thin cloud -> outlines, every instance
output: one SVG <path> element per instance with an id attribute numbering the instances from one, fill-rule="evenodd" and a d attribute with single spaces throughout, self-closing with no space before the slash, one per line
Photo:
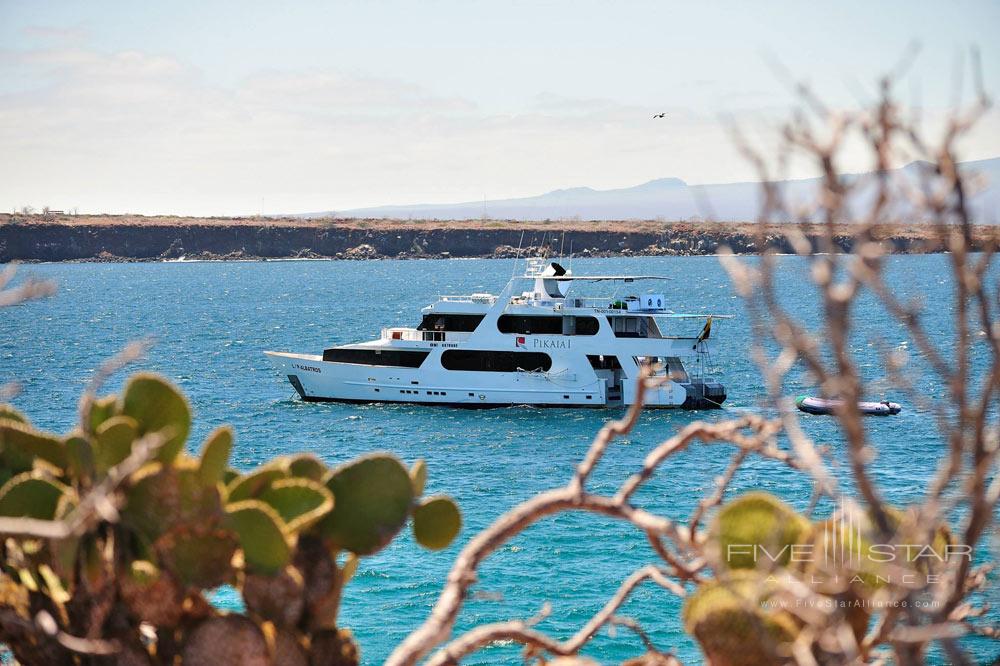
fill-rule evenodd
<path id="1" fill-rule="evenodd" d="M 465 112 L 475 110 L 475 103 L 465 99 L 439 96 L 421 87 L 404 81 L 382 78 L 352 76 L 333 70 L 314 70 L 306 72 L 268 72 L 255 75 L 244 81 L 237 92 L 248 104 L 281 105 L 293 104 L 310 110 L 325 109 L 335 112 L 354 112 L 361 111 L 375 113 Z"/>
<path id="2" fill-rule="evenodd" d="M 231 85 L 211 83 L 201 70 L 169 57 L 136 51 L 105 53 L 79 48 L 52 48 L 20 52 L 0 51 L 0 82 L 11 71 L 32 84 L 0 93 L 0 152 L 16 157 L 0 162 L 0 208 L 48 205 L 97 212 L 244 214 L 264 211 L 289 212 L 341 209 L 396 203 L 460 201 L 532 195 L 552 189 L 588 185 L 602 189 L 627 186 L 671 175 L 693 183 L 750 180 L 754 172 L 736 155 L 727 128 L 712 115 L 680 107 L 654 122 L 649 108 L 600 99 L 573 99 L 542 93 L 519 112 L 505 114 L 401 80 L 319 68 L 260 72 Z"/>
<path id="3" fill-rule="evenodd" d="M 22 28 L 21 33 L 25 36 L 35 40 L 51 42 L 65 43 L 82 43 L 86 41 L 89 35 L 87 30 L 81 26 L 57 26 L 32 25 Z"/>

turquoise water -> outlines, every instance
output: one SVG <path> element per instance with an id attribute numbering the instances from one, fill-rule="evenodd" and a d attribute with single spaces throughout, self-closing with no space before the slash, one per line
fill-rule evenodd
<path id="1" fill-rule="evenodd" d="M 311 451 L 333 464 L 372 450 L 390 450 L 407 462 L 425 457 L 430 470 L 428 493 L 451 493 L 462 507 L 465 526 L 456 544 L 440 553 L 423 552 L 406 532 L 381 554 L 364 560 L 344 600 L 341 622 L 355 630 L 365 664 L 379 664 L 397 643 L 425 618 L 460 546 L 504 511 L 540 491 L 565 483 L 597 430 L 615 411 L 519 408 L 473 411 L 407 406 L 303 404 L 261 353 L 265 349 L 318 353 L 324 346 L 373 338 L 384 325 L 416 325 L 420 308 L 439 294 L 498 292 L 512 272 L 510 260 L 452 260 L 446 261 L 180 263 L 42 265 L 22 267 L 22 273 L 56 280 L 60 288 L 56 297 L 0 311 L 0 383 L 17 378 L 24 390 L 13 402 L 42 427 L 64 432 L 73 425 L 78 396 L 94 368 L 132 339 L 153 334 L 158 342 L 139 367 L 162 373 L 181 385 L 195 407 L 194 449 L 215 426 L 230 422 L 238 432 L 234 464 L 245 469 L 285 452 Z M 628 527 L 600 518 L 562 514 L 535 525 L 487 561 L 476 589 L 485 593 L 465 604 L 458 631 L 480 623 L 534 616 L 548 599 L 554 612 L 538 628 L 565 639 L 598 610 L 632 569 L 656 559 L 643 538 Z M 765 392 L 749 356 L 749 321 L 724 272 L 714 257 L 576 260 L 575 272 L 655 273 L 675 276 L 664 289 L 674 311 L 732 313 L 738 317 L 714 327 L 716 374 L 729 389 L 729 409 L 755 408 Z M 889 501 L 902 505 L 919 497 L 943 449 L 928 414 L 917 411 L 905 395 L 881 382 L 884 395 L 907 405 L 900 417 L 867 420 L 878 455 L 873 470 Z M 669 460 L 636 499 L 641 506 L 684 520 L 728 462 L 728 448 L 696 446 Z M 892 257 L 890 280 L 902 297 L 924 297 L 930 305 L 926 323 L 936 344 L 947 351 L 952 341 L 946 256 Z M 723 419 L 726 412 L 659 411 L 645 414 L 634 434 L 616 443 L 595 474 L 590 488 L 611 493 L 636 467 L 651 447 L 694 418 Z M 679 627 L 680 601 L 652 585 L 638 589 L 622 612 L 639 620 L 659 648 L 674 648 L 685 663 L 699 663 L 699 652 Z M 913 348 L 880 308 L 867 299 L 855 314 L 859 330 L 854 346 L 867 378 L 879 379 L 879 350 Z M 733 490 L 767 489 L 801 508 L 808 502 L 809 484 L 776 463 L 751 459 L 734 482 Z M 804 320 L 815 324 L 819 315 L 801 260 L 781 258 L 782 299 Z M 640 641 L 626 631 L 613 640 L 603 631 L 586 651 L 600 660 L 616 661 L 642 652 Z M 829 445 L 844 477 L 842 442 L 830 418 L 810 417 L 802 422 L 809 435 Z M 511 662 L 518 656 L 514 648 L 502 647 L 481 652 L 468 663 Z M 917 373 L 916 390 L 932 398 L 944 392 L 929 373 Z M 1000 651 L 995 644 L 973 640 L 966 643 L 984 663 Z M 812 389 L 806 374 L 796 371 L 785 389 L 792 395 Z M 973 362 L 980 371 L 985 359 L 984 344 L 973 349 Z"/>

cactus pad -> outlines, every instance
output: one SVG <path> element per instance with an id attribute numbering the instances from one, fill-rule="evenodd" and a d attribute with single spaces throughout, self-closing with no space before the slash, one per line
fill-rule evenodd
<path id="1" fill-rule="evenodd" d="M 15 476 L 8 480 L 0 490 L 0 516 L 37 518 L 43 520 L 52 520 L 55 516 L 59 502 L 64 493 L 72 493 L 71 489 L 36 472 L 26 472 Z"/>
<path id="2" fill-rule="evenodd" d="M 64 440 L 68 463 L 68 471 L 71 478 L 84 479 L 92 479 L 96 468 L 95 458 L 91 441 L 76 431 Z"/>
<path id="3" fill-rule="evenodd" d="M 118 405 L 118 398 L 114 395 L 110 395 L 94 400 L 90 407 L 89 424 L 89 432 L 95 432 L 103 422 L 117 413 Z"/>
<path id="4" fill-rule="evenodd" d="M 289 476 L 304 478 L 316 481 L 321 481 L 327 472 L 325 465 L 315 456 L 311 454 L 299 454 L 289 458 L 287 462 L 287 468 Z"/>
<path id="5" fill-rule="evenodd" d="M 306 529 L 327 514 L 334 506 L 334 497 L 328 489 L 316 482 L 304 478 L 278 479 L 260 495 L 259 499 L 274 508 L 285 522 L 290 533 L 297 532 Z"/>
<path id="6" fill-rule="evenodd" d="M 56 436 L 40 432 L 35 430 L 25 423 L 9 420 L 2 420 L 0 424 L 0 445 L 3 451 L 5 460 L 9 460 L 15 468 L 23 470 L 30 469 L 34 458 L 39 458 L 60 469 L 64 469 L 68 464 L 68 459 L 63 441 Z"/>
<path id="7" fill-rule="evenodd" d="M 192 526 L 208 526 L 213 518 L 222 519 L 222 504 L 218 489 L 214 486 L 205 486 L 201 482 L 197 467 L 187 459 L 168 465 L 149 463 L 132 476 L 132 486 L 127 494 L 123 517 L 125 523 L 142 534 L 151 542 L 167 531 L 181 525 Z"/>
<path id="8" fill-rule="evenodd" d="M 238 476 L 230 481 L 227 485 L 227 503 L 239 502 L 257 497 L 273 482 L 286 476 L 285 471 L 277 466 L 267 466 L 254 471 L 244 476 Z"/>
<path id="9" fill-rule="evenodd" d="M 173 460 L 182 449 L 189 433 L 191 424 L 191 413 L 186 399 L 175 387 L 159 376 L 147 373 L 140 373 L 132 376 L 126 385 L 122 396 L 120 409 L 121 413 L 133 418 L 139 423 L 141 435 L 164 430 L 169 430 L 169 438 L 160 449 L 157 455 L 157 461 L 166 462 Z"/>
<path id="10" fill-rule="evenodd" d="M 320 532 L 336 546 L 364 556 L 375 553 L 387 545 L 405 523 L 413 497 L 412 481 L 405 467 L 393 456 L 382 454 L 375 454 L 357 459 L 332 471 L 326 485 L 334 496 L 334 508 L 319 524 Z"/>
<path id="11" fill-rule="evenodd" d="M 179 526 L 159 537 L 153 546 L 162 565 L 169 570 L 182 586 L 200 588 L 213 588 L 228 581 L 231 576 L 231 560 L 237 546 L 236 535 L 228 530 L 183 526 Z"/>
<path id="12" fill-rule="evenodd" d="M 139 423 L 132 417 L 121 415 L 108 418 L 95 430 L 95 463 L 100 473 L 105 473 L 128 457 L 131 453 L 133 444 L 139 433 Z"/>
<path id="13" fill-rule="evenodd" d="M 226 426 L 215 429 L 208 437 L 202 450 L 199 474 L 202 483 L 206 485 L 214 485 L 221 482 L 226 471 L 234 440 L 232 429 Z"/>
<path id="14" fill-rule="evenodd" d="M 285 535 L 285 527 L 282 520 L 275 510 L 268 505 L 258 500 L 245 500 L 226 507 L 228 524 L 238 534 L 246 565 L 251 571 L 269 575 L 277 573 L 288 564 L 291 554 L 291 549 Z"/>
<path id="15" fill-rule="evenodd" d="M 772 495 L 761 492 L 751 492 L 732 500 L 719 510 L 709 532 L 709 537 L 717 563 L 723 568 L 738 569 L 787 565 L 792 558 L 791 545 L 807 543 L 810 537 L 811 526 L 807 520 Z"/>
<path id="16" fill-rule="evenodd" d="M 796 624 L 785 611 L 765 611 L 760 603 L 768 597 L 770 586 L 764 577 L 751 571 L 733 571 L 725 580 L 715 580 L 702 584 L 686 601 L 682 614 L 686 631 L 698 640 L 706 656 L 706 661 L 717 666 L 769 666 L 782 661 L 779 657 L 798 633 Z"/>
<path id="17" fill-rule="evenodd" d="M 437 496 L 420 502 L 413 512 L 413 532 L 416 539 L 422 546 L 431 550 L 440 550 L 447 547 L 457 535 L 461 527 L 461 516 L 458 508 L 451 498 L 444 496 Z"/>
<path id="18" fill-rule="evenodd" d="M 425 488 L 427 477 L 427 466 L 425 460 L 421 459 L 416 461 L 411 468 L 409 473 L 412 481 L 414 496 L 419 498 L 423 493 Z"/>

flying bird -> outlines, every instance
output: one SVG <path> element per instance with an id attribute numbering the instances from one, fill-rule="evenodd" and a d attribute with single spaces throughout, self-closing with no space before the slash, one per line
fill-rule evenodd
<path id="1" fill-rule="evenodd" d="M 663 118 L 667 115 L 665 112 L 661 112 L 663 113 L 655 114 L 653 117 L 654 119 L 659 118 Z"/>

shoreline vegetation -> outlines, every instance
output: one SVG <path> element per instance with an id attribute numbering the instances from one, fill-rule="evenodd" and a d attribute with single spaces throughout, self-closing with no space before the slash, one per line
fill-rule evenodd
<path id="1" fill-rule="evenodd" d="M 755 254 L 768 245 L 783 253 L 794 253 L 790 232 L 804 234 L 815 250 L 826 231 L 822 225 L 740 222 L 595 221 L 557 220 L 536 222 L 486 219 L 465 221 L 271 217 L 196 217 L 117 215 L 0 214 L 0 262 L 114 262 L 190 260 L 336 259 L 507 258 L 528 255 L 542 250 L 580 257 L 713 255 L 726 246 L 736 254 Z M 881 242 L 888 253 L 909 254 L 940 252 L 944 249 L 932 224 L 883 224 L 872 228 L 872 239 Z M 976 251 L 1000 244 L 1000 225 L 979 225 L 971 228 L 970 249 Z M 851 252 L 858 227 L 844 223 L 836 227 L 833 236 L 839 250 Z"/>

